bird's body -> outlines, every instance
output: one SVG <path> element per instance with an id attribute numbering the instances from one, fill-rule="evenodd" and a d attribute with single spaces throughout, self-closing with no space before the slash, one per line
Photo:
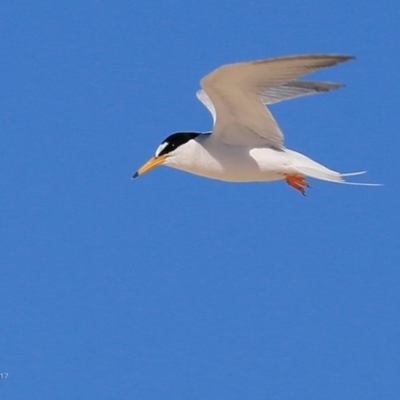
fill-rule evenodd
<path id="1" fill-rule="evenodd" d="M 288 149 L 276 149 L 269 147 L 234 146 L 213 140 L 213 134 L 202 134 L 189 141 L 185 147 L 185 152 L 173 158 L 166 159 L 164 165 L 185 171 L 196 175 L 228 182 L 265 182 L 285 179 L 287 175 L 304 174 L 305 169 L 315 177 L 321 174 L 333 181 L 341 180 L 339 173 L 331 170 L 299 153 Z"/>
<path id="2" fill-rule="evenodd" d="M 226 65 L 215 70 L 201 80 L 202 90 L 197 91 L 197 96 L 213 115 L 214 125 L 212 132 L 203 134 L 188 132 L 175 133 L 163 141 L 156 151 L 155 156 L 140 168 L 134 178 L 158 165 L 164 165 L 205 177 L 230 182 L 262 182 L 285 180 L 291 186 L 304 194 L 308 184 L 303 178 L 310 177 L 335 183 L 346 183 L 342 177 L 361 174 L 362 172 L 343 174 L 330 169 L 302 154 L 286 148 L 283 143 L 283 134 L 266 106 L 275 103 L 296 97 L 330 91 L 343 85 L 332 83 L 295 80 L 300 76 L 353 58 L 349 56 L 335 55 L 300 55 Z"/>

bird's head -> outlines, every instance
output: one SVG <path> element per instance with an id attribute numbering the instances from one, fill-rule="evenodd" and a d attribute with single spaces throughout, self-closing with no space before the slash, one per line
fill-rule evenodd
<path id="1" fill-rule="evenodd" d="M 169 136 L 160 144 L 156 150 L 155 155 L 142 166 L 138 170 L 133 176 L 133 179 L 143 174 L 160 165 L 169 165 L 174 164 L 174 159 L 178 158 L 187 144 L 201 134 L 197 133 L 191 132 L 178 132 L 180 133 L 175 133 Z"/>

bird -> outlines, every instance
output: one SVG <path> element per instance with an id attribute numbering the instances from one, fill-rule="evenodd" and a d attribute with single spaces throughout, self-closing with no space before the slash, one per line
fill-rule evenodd
<path id="1" fill-rule="evenodd" d="M 323 68 L 332 66 L 356 58 L 350 55 L 330 54 L 300 54 L 223 65 L 202 78 L 200 82 L 201 89 L 196 92 L 197 97 L 210 112 L 213 119 L 213 127 L 211 132 L 179 132 L 171 134 L 158 146 L 153 157 L 138 169 L 132 178 L 136 178 L 158 166 L 166 166 L 204 177 L 229 182 L 266 182 L 282 180 L 304 195 L 310 186 L 305 178 L 310 178 L 337 183 L 370 186 L 379 185 L 345 181 L 345 177 L 359 175 L 366 172 L 339 173 L 296 151 L 284 147 L 284 135 L 267 107 L 272 104 L 302 96 L 317 94 L 341 88 L 342 84 L 328 82 L 300 80 L 298 78 Z"/>

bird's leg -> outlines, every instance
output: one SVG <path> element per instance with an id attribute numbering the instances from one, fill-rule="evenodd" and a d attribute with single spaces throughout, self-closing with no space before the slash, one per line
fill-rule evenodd
<path id="1" fill-rule="evenodd" d="M 286 175 L 285 179 L 288 185 L 299 191 L 305 196 L 305 187 L 310 188 L 310 186 L 305 180 L 303 176 L 295 175 Z"/>

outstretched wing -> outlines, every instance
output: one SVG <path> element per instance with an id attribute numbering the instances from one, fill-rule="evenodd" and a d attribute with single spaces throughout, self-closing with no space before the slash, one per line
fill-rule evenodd
<path id="1" fill-rule="evenodd" d="M 202 91 L 197 92 L 197 96 L 210 111 L 214 119 L 213 137 L 222 142 L 234 145 L 257 146 L 263 146 L 267 145 L 279 148 L 283 148 L 283 135 L 273 117 L 265 105 L 300 96 L 335 89 L 342 85 L 323 82 L 295 81 L 297 77 L 313 72 L 318 69 L 330 66 L 352 59 L 354 57 L 342 55 L 300 55 L 296 56 L 280 57 L 257 61 L 225 65 L 215 70 L 201 80 Z"/>
<path id="2" fill-rule="evenodd" d="M 296 80 L 287 83 L 279 87 L 269 88 L 262 93 L 261 94 L 262 100 L 265 105 L 269 105 L 299 97 L 326 92 L 344 87 L 344 85 L 342 84 L 328 82 L 310 81 L 305 81 Z M 196 96 L 209 111 L 213 118 L 214 124 L 216 119 L 216 114 L 214 106 L 207 94 L 204 90 L 201 89 L 196 92 Z"/>

